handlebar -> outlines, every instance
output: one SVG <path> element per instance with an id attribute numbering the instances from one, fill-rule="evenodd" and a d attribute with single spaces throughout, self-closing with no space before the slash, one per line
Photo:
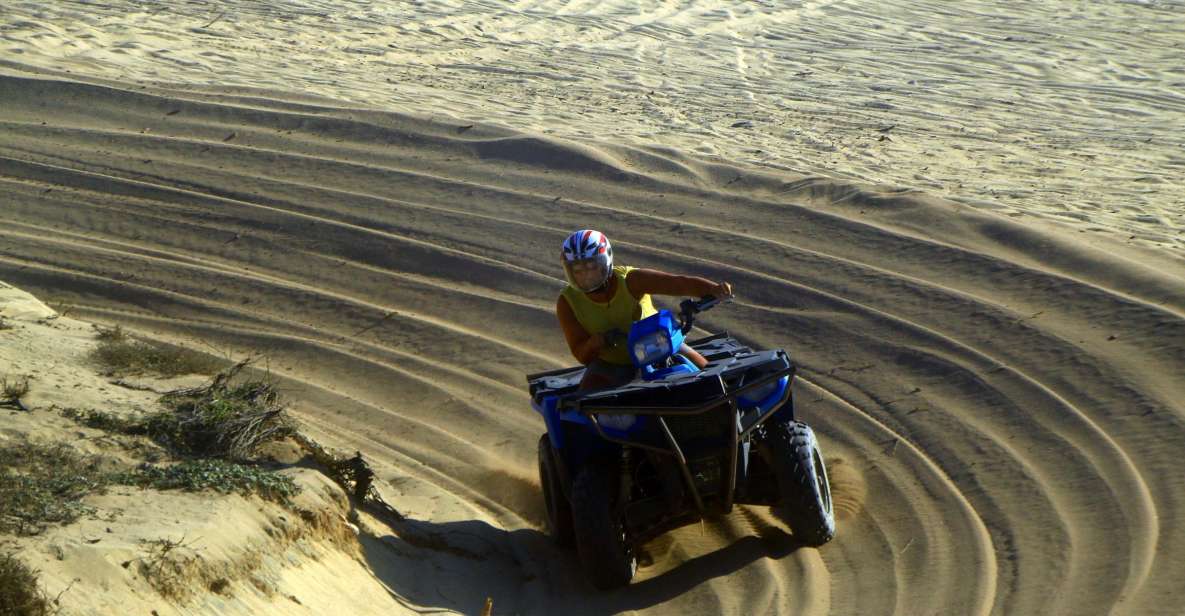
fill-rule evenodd
<path id="1" fill-rule="evenodd" d="M 690 331 L 694 320 L 694 315 L 712 308 L 721 303 L 725 303 L 731 301 L 731 297 L 722 298 L 711 295 L 706 295 L 699 300 L 685 299 L 680 304 L 680 313 L 682 321 L 681 331 L 685 334 Z"/>

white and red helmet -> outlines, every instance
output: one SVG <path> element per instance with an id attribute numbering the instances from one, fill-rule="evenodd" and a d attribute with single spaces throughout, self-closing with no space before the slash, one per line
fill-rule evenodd
<path id="1" fill-rule="evenodd" d="M 586 293 L 596 292 L 607 284 L 612 274 L 613 261 L 611 244 L 605 235 L 598 231 L 586 229 L 574 232 L 563 242 L 562 255 L 566 276 L 569 284 Z"/>

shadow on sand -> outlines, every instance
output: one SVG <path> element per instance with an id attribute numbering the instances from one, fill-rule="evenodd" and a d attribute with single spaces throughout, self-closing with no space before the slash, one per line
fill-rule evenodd
<path id="1" fill-rule="evenodd" d="M 409 519 L 390 526 L 391 534 L 361 537 L 364 556 L 376 576 L 401 603 L 421 614 L 456 612 L 464 614 L 480 614 L 487 598 L 493 599 L 493 614 L 563 614 L 567 616 L 606 614 L 645 609 L 668 602 L 715 578 L 728 576 L 759 560 L 785 558 L 801 545 L 784 531 L 773 530 L 760 537 L 750 535 L 709 553 L 686 560 L 653 577 L 613 591 L 599 591 L 585 581 L 574 550 L 559 549 L 544 533 L 533 529 L 503 530 L 481 521 L 431 523 Z"/>

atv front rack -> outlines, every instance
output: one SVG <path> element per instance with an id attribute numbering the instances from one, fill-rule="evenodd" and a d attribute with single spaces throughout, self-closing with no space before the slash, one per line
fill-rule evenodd
<path id="1" fill-rule="evenodd" d="M 698 403 L 677 406 L 665 405 L 660 406 L 648 405 L 598 404 L 604 396 L 592 394 L 566 401 L 566 407 L 587 416 L 601 438 L 625 446 L 643 449 L 675 457 L 687 486 L 701 515 L 705 513 L 704 502 L 690 469 L 687 457 L 667 422 L 668 417 L 698 415 L 727 404 L 729 420 L 737 423 L 734 429 L 727 430 L 731 440 L 727 443 L 729 464 L 722 474 L 722 508 L 726 514 L 733 506 L 737 477 L 738 452 L 739 444 L 767 419 L 783 407 L 792 395 L 789 382 L 777 400 L 763 409 L 752 409 L 745 413 L 744 422 L 736 419 L 740 408 L 739 399 L 747 392 L 751 392 L 785 377 L 792 378 L 795 368 L 783 351 L 768 351 L 759 355 L 773 355 L 767 359 L 781 359 L 781 368 L 763 373 L 762 377 L 732 388 L 728 387 L 725 370 L 713 370 L 711 366 L 695 376 L 698 380 L 713 385 L 717 393 Z M 665 448 L 637 440 L 625 438 L 609 433 L 598 417 L 603 414 L 648 416 L 653 417 L 667 443 Z"/>

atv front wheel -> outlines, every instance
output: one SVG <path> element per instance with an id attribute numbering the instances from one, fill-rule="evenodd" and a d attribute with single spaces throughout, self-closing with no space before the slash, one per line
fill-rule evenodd
<path id="1" fill-rule="evenodd" d="M 549 536 L 561 547 L 571 547 L 574 543 L 572 512 L 571 506 L 563 490 L 552 447 L 548 434 L 544 433 L 540 438 L 538 445 L 538 468 L 547 516 L 546 523 Z"/>
<path id="2" fill-rule="evenodd" d="M 773 471 L 778 489 L 778 502 L 773 508 L 775 514 L 789 524 L 796 538 L 808 546 L 815 547 L 825 544 L 835 536 L 835 523 L 830 490 L 823 457 L 813 432 L 807 424 L 792 421 L 774 423 L 766 426 L 761 449 L 766 462 Z"/>
<path id="3" fill-rule="evenodd" d="M 573 518 L 577 551 L 585 574 L 596 588 L 604 590 L 625 586 L 630 582 L 637 568 L 637 558 L 625 535 L 624 523 L 616 505 L 617 498 L 615 477 L 616 467 L 612 464 L 589 462 L 574 478 L 572 488 L 572 500 Z"/>

